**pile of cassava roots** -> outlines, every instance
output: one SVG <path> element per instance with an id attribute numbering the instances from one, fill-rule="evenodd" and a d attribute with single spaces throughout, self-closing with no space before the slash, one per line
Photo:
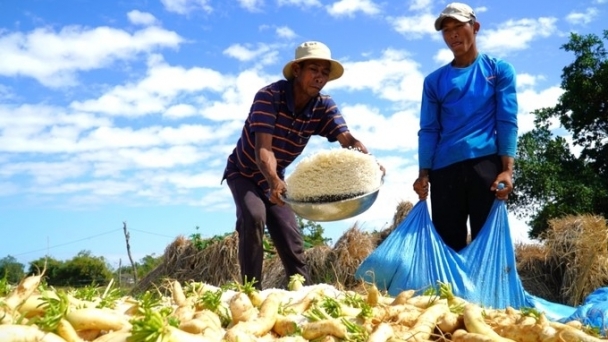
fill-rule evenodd
<path id="1" fill-rule="evenodd" d="M 332 342 L 336 341 L 373 342 L 429 341 L 601 341 L 599 332 L 582 326 L 579 322 L 559 323 L 548 320 L 543 313 L 534 310 L 496 309 L 485 308 L 452 295 L 450 284 L 439 284 L 431 293 L 417 294 L 412 290 L 402 292 L 393 298 L 383 294 L 373 285 L 365 284 L 358 292 L 341 290 L 326 284 L 303 286 L 301 277 L 292 277 L 287 289 L 267 289 L 259 292 L 252 284 L 229 284 L 217 287 L 198 282 L 183 283 L 167 280 L 155 290 L 133 296 L 123 295 L 111 284 L 103 288 L 55 289 L 41 285 L 39 275 L 25 278 L 5 296 L 0 298 L 0 342 L 68 342 L 81 341 L 110 342 L 172 342 L 183 341 L 224 342 L 283 341 L 295 342 L 314 341 Z"/>

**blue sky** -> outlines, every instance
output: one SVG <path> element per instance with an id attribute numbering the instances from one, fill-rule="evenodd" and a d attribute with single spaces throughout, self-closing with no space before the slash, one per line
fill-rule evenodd
<path id="1" fill-rule="evenodd" d="M 319 40 L 331 47 L 333 57 L 345 64 L 345 75 L 324 88 L 340 107 L 354 136 L 358 137 L 388 170 L 377 202 L 366 213 L 349 220 L 322 224 L 333 242 L 355 224 L 366 230 L 382 229 L 390 223 L 397 204 L 402 200 L 417 201 L 411 186 L 417 174 L 417 130 L 423 77 L 452 58 L 432 23 L 447 1 L 303 0 L 150 0 L 120 1 L 73 0 L 0 0 L 0 231 L 0 258 L 11 255 L 24 264 L 46 255 L 67 261 L 84 249 L 107 259 L 112 267 L 129 263 L 122 227 L 127 224 L 134 259 L 163 254 L 165 247 L 180 235 L 199 233 L 205 238 L 234 231 L 234 205 L 226 185 L 219 183 L 227 156 L 233 148 L 256 90 L 281 78 L 281 67 L 293 57 L 295 47 L 305 40 Z M 520 134 L 533 129 L 531 110 L 555 104 L 560 95 L 561 69 L 573 60 L 573 55 L 560 49 L 572 32 L 601 35 L 608 10 L 608 0 L 556 1 L 502 1 L 474 0 L 468 3 L 476 10 L 481 29 L 477 37 L 480 51 L 509 60 L 517 70 Z M 317 137 L 312 139 L 303 156 L 337 146 Z M 516 241 L 525 239 L 526 223 L 511 217 L 510 222 Z"/>

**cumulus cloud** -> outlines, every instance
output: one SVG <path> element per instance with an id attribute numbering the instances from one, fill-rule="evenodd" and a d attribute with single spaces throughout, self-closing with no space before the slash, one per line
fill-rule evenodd
<path id="1" fill-rule="evenodd" d="M 238 2 L 242 8 L 243 8 L 251 12 L 256 12 L 260 11 L 262 6 L 263 6 L 264 2 L 263 0 L 238 0 Z"/>
<path id="2" fill-rule="evenodd" d="M 72 86 L 77 84 L 77 73 L 106 67 L 119 60 L 127 60 L 135 58 L 141 53 L 149 53 L 162 48 L 176 48 L 184 41 L 177 33 L 157 27 L 147 27 L 131 33 L 124 30 L 108 27 L 89 28 L 77 26 L 66 26 L 57 31 L 47 27 L 35 29 L 29 32 L 0 32 L 0 75 L 7 76 L 19 76 L 32 77 L 45 86 L 53 87 Z"/>
<path id="3" fill-rule="evenodd" d="M 115 86 L 99 97 L 94 99 L 78 100 L 72 102 L 70 107 L 76 110 L 87 112 L 93 112 L 116 116 L 136 117 L 165 112 L 169 108 L 174 105 L 177 97 L 183 94 L 189 94 L 207 90 L 213 93 L 218 93 L 224 90 L 230 80 L 225 76 L 214 70 L 208 68 L 194 67 L 187 69 L 180 66 L 172 66 L 153 57 L 145 77 L 137 82 L 131 82 Z"/>
<path id="4" fill-rule="evenodd" d="M 208 13 L 212 13 L 213 9 L 210 4 L 210 0 L 161 0 L 161 2 L 164 6 L 167 11 L 185 15 L 191 12 L 199 10 Z"/>
<path id="5" fill-rule="evenodd" d="M 280 26 L 282 27 L 277 27 L 275 31 L 278 37 L 290 39 L 293 39 L 297 37 L 297 34 L 290 28 L 286 26 Z"/>
<path id="6" fill-rule="evenodd" d="M 550 17 L 542 17 L 537 19 L 528 19 L 510 20 L 497 26 L 497 28 L 486 28 L 482 26 L 477 38 L 477 41 L 481 49 L 485 52 L 499 56 L 504 56 L 512 52 L 527 49 L 534 40 L 550 37 L 558 31 L 556 25 L 557 19 Z"/>
<path id="7" fill-rule="evenodd" d="M 277 4 L 280 6 L 293 6 L 305 8 L 312 7 L 318 7 L 322 6 L 321 2 L 318 0 L 277 0 Z"/>
<path id="8" fill-rule="evenodd" d="M 146 12 L 142 12 L 137 10 L 134 10 L 127 13 L 127 16 L 129 20 L 132 24 L 146 26 L 154 25 L 158 23 L 158 20 L 151 14 Z"/>
<path id="9" fill-rule="evenodd" d="M 332 83 L 330 88 L 336 87 L 350 91 L 360 91 L 369 90 L 376 95 L 383 99 L 398 103 L 403 102 L 417 103 L 420 99 L 420 95 L 422 92 L 422 82 L 424 77 L 419 69 L 420 65 L 411 57 L 407 51 L 392 49 L 386 49 L 379 56 L 365 59 L 361 61 L 344 62 L 345 69 L 349 71 L 342 77 Z"/>
<path id="10" fill-rule="evenodd" d="M 434 27 L 434 22 L 437 16 L 427 13 L 413 16 L 388 17 L 387 19 L 389 23 L 395 31 L 403 35 L 407 39 L 420 39 L 429 35 L 435 39 L 441 39 Z"/>
<path id="11" fill-rule="evenodd" d="M 593 21 L 598 17 L 599 13 L 598 9 L 593 7 L 589 7 L 583 12 L 570 12 L 566 17 L 566 21 L 574 25 L 583 25 L 588 24 Z"/>
<path id="12" fill-rule="evenodd" d="M 347 16 L 351 17 L 360 12 L 364 14 L 371 15 L 375 15 L 381 12 L 380 6 L 371 0 L 341 0 L 327 6 L 327 10 L 330 15 L 338 17 L 343 16 Z"/>
<path id="13" fill-rule="evenodd" d="M 277 52 L 271 45 L 263 44 L 259 44 L 255 47 L 252 46 L 252 44 L 233 44 L 224 50 L 224 54 L 230 57 L 243 61 L 261 60 L 270 63 L 274 62 L 276 60 Z"/>
<path id="14" fill-rule="evenodd" d="M 434 1 L 430 0 L 412 0 L 410 1 L 409 10 L 412 11 L 426 10 L 431 7 L 432 7 Z"/>

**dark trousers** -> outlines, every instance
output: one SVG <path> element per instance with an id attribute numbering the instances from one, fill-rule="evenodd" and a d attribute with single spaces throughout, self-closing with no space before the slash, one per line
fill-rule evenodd
<path id="1" fill-rule="evenodd" d="M 437 170 L 432 170 L 429 175 L 431 186 L 430 193 L 433 225 L 445 243 L 455 251 L 459 251 L 467 245 L 467 220 L 469 220 L 472 240 L 476 237 L 484 224 L 495 199 L 495 193 L 489 189 L 502 169 L 502 163 L 500 157 L 496 155 L 492 155 L 459 162 Z"/>
<path id="2" fill-rule="evenodd" d="M 303 238 L 297 224 L 295 214 L 287 205 L 282 206 L 271 203 L 261 189 L 250 180 L 244 177 L 238 177 L 226 181 L 235 200 L 237 220 L 236 224 L 239 240 L 238 255 L 243 281 L 257 280 L 255 287 L 261 290 L 263 259 L 264 255 L 263 244 L 264 229 L 266 227 L 274 244 L 288 277 L 295 274 L 303 275 L 307 284 L 311 284 L 304 257 L 304 245 Z"/>

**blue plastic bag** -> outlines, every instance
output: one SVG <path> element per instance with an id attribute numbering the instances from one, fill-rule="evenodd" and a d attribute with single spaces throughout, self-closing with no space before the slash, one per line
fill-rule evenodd
<path id="1" fill-rule="evenodd" d="M 475 240 L 459 253 L 455 252 L 445 244 L 434 228 L 429 213 L 426 201 L 418 201 L 406 218 L 362 263 L 356 272 L 355 277 L 375 284 L 393 296 L 406 289 L 414 289 L 420 291 L 436 286 L 437 282 L 450 283 L 454 294 L 470 301 L 480 303 L 487 307 L 502 308 L 509 306 L 519 307 L 527 304 L 525 293 L 515 267 L 515 256 L 508 227 L 506 210 L 504 202 L 496 200 L 486 223 Z"/>
<path id="2" fill-rule="evenodd" d="M 508 216 L 505 201 L 495 200 L 487 219 L 477 237 L 459 253 L 468 267 L 468 275 L 475 286 L 475 293 L 468 293 L 463 295 L 469 300 L 497 308 L 530 306 L 520 279 L 517 272 L 515 253 L 508 223 Z"/>
<path id="3" fill-rule="evenodd" d="M 596 327 L 602 332 L 608 331 L 608 287 L 597 288 L 593 293 L 588 295 L 582 304 L 569 316 L 562 319 L 562 321 L 579 320 L 585 325 Z"/>
<path id="4" fill-rule="evenodd" d="M 448 279 L 457 283 L 462 283 L 454 280 L 460 278 L 459 266 L 455 260 L 450 268 L 442 266 L 446 261 L 452 259 L 449 251 L 442 247 L 440 238 L 433 228 L 426 202 L 422 201 L 416 204 L 402 223 L 364 260 L 355 273 L 355 278 L 364 280 L 370 283 L 374 283 L 381 291 L 386 291 L 393 296 L 406 289 L 416 289 L 420 292 L 435 284 L 428 283 L 428 279 Z M 428 252 L 420 253 L 419 247 Z"/>
<path id="5" fill-rule="evenodd" d="M 404 290 L 416 289 L 419 293 L 430 287 L 435 287 L 438 282 L 449 283 L 455 295 L 484 307 L 499 308 L 534 308 L 544 313 L 549 320 L 566 322 L 572 320 L 580 320 L 583 324 L 598 328 L 603 335 L 608 329 L 608 286 L 598 289 L 587 297 L 582 305 L 577 308 L 557 303 L 553 303 L 530 294 L 524 289 L 517 272 L 515 254 L 509 226 L 506 205 L 503 201 L 496 200 L 480 233 L 469 245 L 457 253 L 447 246 L 436 232 L 429 214 L 426 201 L 420 201 L 414 206 L 404 221 L 364 260 L 355 273 L 355 278 L 376 284 L 378 288 L 393 296 Z"/>

